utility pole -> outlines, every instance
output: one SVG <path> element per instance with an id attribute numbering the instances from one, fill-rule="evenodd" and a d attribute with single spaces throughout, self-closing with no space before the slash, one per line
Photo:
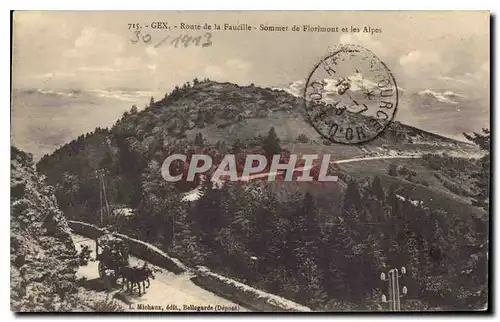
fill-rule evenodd
<path id="1" fill-rule="evenodd" d="M 389 303 L 389 311 L 401 311 L 401 300 L 400 302 L 401 297 L 407 294 L 407 287 L 405 286 L 402 287 L 402 296 L 400 293 L 400 289 L 399 278 L 406 274 L 406 268 L 401 266 L 401 276 L 399 273 L 398 269 L 391 269 L 388 271 L 387 278 L 385 273 L 381 273 L 381 280 L 388 283 L 389 301 L 384 293 L 382 296 L 382 303 Z"/>
<path id="2" fill-rule="evenodd" d="M 107 212 L 107 220 L 108 222 L 111 216 L 108 200 L 105 183 L 104 178 L 105 175 L 104 170 L 101 176 L 101 179 L 103 191 L 104 198 Z"/>
<path id="3" fill-rule="evenodd" d="M 95 178 L 99 178 L 99 184 L 100 206 L 100 226 L 104 228 L 104 217 L 103 210 L 104 206 L 103 204 L 103 200 L 104 198 L 104 203 L 106 207 L 107 215 L 106 219 L 109 220 L 110 215 L 110 211 L 109 206 L 106 190 L 104 179 L 105 174 L 105 170 L 103 169 L 97 169 L 95 172 Z M 96 244 L 96 254 L 98 254 L 99 250 L 99 238 L 95 238 Z"/>
<path id="4" fill-rule="evenodd" d="M 110 214 L 110 210 L 106 191 L 105 182 L 104 183 L 105 170 L 103 169 L 97 169 L 95 172 L 96 176 L 99 180 L 99 184 L 100 204 L 100 223 L 102 228 L 104 225 L 103 207 L 106 206 L 106 219 L 109 220 Z M 103 203 L 103 198 L 104 200 L 104 206 Z"/>

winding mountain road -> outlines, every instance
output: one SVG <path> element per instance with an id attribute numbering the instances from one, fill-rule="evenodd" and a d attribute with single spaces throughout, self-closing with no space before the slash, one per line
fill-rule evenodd
<path id="1" fill-rule="evenodd" d="M 356 162 L 375 160 L 394 159 L 409 159 L 422 158 L 422 154 L 416 154 L 400 155 L 372 156 L 366 157 L 359 157 L 340 160 L 332 161 L 331 160 L 330 164 L 342 164 Z M 244 181 L 252 180 L 272 176 L 280 175 L 285 172 L 282 170 L 275 172 L 269 172 L 253 174 L 243 177 L 239 178 L 239 180 Z M 200 198 L 201 194 L 200 187 L 197 187 L 186 193 L 182 199 L 184 201 L 194 201 Z M 305 171 L 307 167 L 298 167 L 293 170 L 296 171 Z M 216 182 L 219 185 L 223 183 L 220 180 Z"/>
<path id="2" fill-rule="evenodd" d="M 117 302 L 127 311 L 155 311 L 176 312 L 197 311 L 197 307 L 206 307 L 209 305 L 213 307 L 215 311 L 220 311 L 225 310 L 235 312 L 243 312 L 248 310 L 232 302 L 218 296 L 194 284 L 190 279 L 193 276 L 188 272 L 177 275 L 148 263 L 149 266 L 159 271 L 155 273 L 155 279 L 150 279 L 151 285 L 146 289 L 146 293 L 139 296 L 137 290 L 132 294 L 128 293 L 119 286 L 113 288 L 107 291 L 113 296 L 121 300 Z M 77 278 L 84 277 L 87 279 L 89 285 L 93 285 L 105 290 L 102 280 L 99 278 L 97 261 L 90 261 L 87 266 L 81 266 L 77 272 Z M 73 241 L 77 249 L 80 250 L 80 245 L 87 245 L 92 251 L 91 258 L 95 259 L 96 256 L 94 240 L 76 234 L 72 234 Z M 144 261 L 130 255 L 129 261 L 131 266 L 138 265 L 142 265 Z"/>
<path id="3" fill-rule="evenodd" d="M 331 162 L 331 163 L 336 164 L 349 163 L 353 162 L 366 161 L 374 160 L 391 159 L 407 159 L 422 158 L 422 154 L 413 154 L 409 155 L 396 155 L 384 156 L 364 157 L 353 158 L 349 159 L 339 160 Z"/>

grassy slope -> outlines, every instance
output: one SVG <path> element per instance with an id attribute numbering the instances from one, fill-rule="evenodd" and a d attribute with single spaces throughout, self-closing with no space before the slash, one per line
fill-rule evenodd
<path id="1" fill-rule="evenodd" d="M 355 162 L 351 163 L 341 164 L 340 168 L 348 174 L 361 180 L 375 176 L 379 176 L 387 189 L 393 182 L 401 187 L 400 194 L 413 200 L 422 200 L 426 206 L 432 209 L 439 208 L 459 214 L 470 215 L 468 214 L 486 215 L 485 211 L 471 205 L 471 199 L 467 194 L 466 188 L 472 184 L 470 176 L 466 176 L 463 182 L 457 182 L 460 178 L 454 178 L 447 175 L 442 171 L 430 169 L 422 164 L 422 160 L 418 159 L 402 159 L 392 160 L 376 160 Z M 406 176 L 401 175 L 397 177 L 388 175 L 387 171 L 391 163 L 404 166 L 415 171 L 416 175 L 409 181 Z M 444 182 L 451 182 L 464 188 L 464 191 L 458 191 L 443 183 Z"/>

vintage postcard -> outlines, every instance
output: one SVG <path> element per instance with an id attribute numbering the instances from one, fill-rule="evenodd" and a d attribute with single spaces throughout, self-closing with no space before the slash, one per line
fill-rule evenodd
<path id="1" fill-rule="evenodd" d="M 19 11 L 13 13 L 11 136 L 11 311 L 19 312 L 291 312 L 488 311 L 488 261 L 490 232 L 490 13 L 485 11 L 399 11 L 361 12 L 325 11 L 127 12 Z"/>

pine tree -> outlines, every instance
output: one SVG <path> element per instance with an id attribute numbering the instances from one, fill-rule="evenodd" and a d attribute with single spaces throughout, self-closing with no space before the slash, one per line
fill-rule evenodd
<path id="1" fill-rule="evenodd" d="M 356 253 L 358 243 L 357 240 L 357 229 L 352 221 L 345 220 L 335 227 L 336 241 L 339 248 L 340 256 L 338 266 L 342 272 L 344 288 L 344 293 L 346 298 L 351 299 L 355 295 L 359 278 L 358 274 L 360 254 Z M 356 270 L 352 268 L 356 266 Z"/>
<path id="2" fill-rule="evenodd" d="M 110 170 L 114 170 L 113 167 L 114 163 L 113 159 L 113 155 L 111 151 L 111 150 L 107 149 L 103 157 L 99 163 L 99 168 L 107 169 Z"/>
<path id="3" fill-rule="evenodd" d="M 323 273 L 313 259 L 308 258 L 303 262 L 298 262 L 300 272 L 300 276 L 298 279 L 300 286 L 299 291 L 297 295 L 297 300 L 300 302 L 313 307 L 317 307 L 322 304 L 327 299 L 327 295 L 324 289 L 323 284 Z"/>
<path id="4" fill-rule="evenodd" d="M 216 142 L 215 147 L 218 152 L 222 154 L 224 154 L 228 152 L 228 149 L 225 142 L 221 140 L 220 140 Z"/>
<path id="5" fill-rule="evenodd" d="M 396 195 L 398 194 L 398 188 L 397 184 L 392 184 L 389 189 L 388 193 L 386 197 L 386 202 L 390 209 L 390 213 L 391 217 L 396 218 L 400 218 L 402 215 L 401 203 L 399 199 L 398 199 Z"/>
<path id="6" fill-rule="evenodd" d="M 217 232 L 221 229 L 227 226 L 228 210 L 227 190 L 223 187 L 220 189 L 215 189 L 210 178 L 206 178 L 202 183 L 201 191 L 202 197 L 198 199 L 194 210 L 194 215 L 199 226 L 200 238 L 200 243 L 210 251 L 216 253 L 220 245 L 217 244 Z"/>
<path id="7" fill-rule="evenodd" d="M 420 268 L 420 256 L 421 251 L 418 244 L 417 239 L 418 238 L 410 225 L 407 222 L 404 226 L 404 232 L 405 239 L 401 241 L 406 245 L 405 253 L 406 257 L 404 260 L 411 269 L 412 273 L 417 272 L 418 268 Z M 414 278 L 417 276 L 413 276 Z"/>
<path id="8" fill-rule="evenodd" d="M 344 196 L 343 209 L 345 211 L 349 211 L 355 209 L 357 210 L 362 208 L 361 201 L 361 196 L 357 182 L 354 180 L 350 180 L 347 185 L 347 188 Z"/>
<path id="9" fill-rule="evenodd" d="M 317 255 L 318 247 L 318 241 L 321 233 L 318 222 L 318 212 L 313 195 L 307 192 L 302 199 L 301 204 L 295 212 L 292 218 L 290 218 L 290 222 L 292 229 L 290 233 L 292 238 L 294 252 L 298 262 L 304 261 L 306 258 L 315 259 Z"/>
<path id="10" fill-rule="evenodd" d="M 133 115 L 137 114 L 138 110 L 137 105 L 133 104 L 135 105 L 132 105 L 130 112 L 131 115 Z"/>
<path id="11" fill-rule="evenodd" d="M 377 200 L 381 201 L 385 200 L 385 195 L 381 182 L 380 178 L 377 176 L 373 179 L 371 187 L 371 193 Z"/>
<path id="12" fill-rule="evenodd" d="M 154 105 L 155 101 L 154 102 L 154 98 L 155 97 L 151 96 L 149 104 L 150 107 Z"/>
<path id="13" fill-rule="evenodd" d="M 489 151 L 490 149 L 490 138 L 491 134 L 489 130 L 484 128 L 482 130 L 484 134 L 480 133 L 473 132 L 472 134 L 463 133 L 466 138 L 471 141 L 478 145 L 481 149 L 485 151 Z"/>
<path id="14" fill-rule="evenodd" d="M 228 211 L 232 216 L 233 219 L 230 226 L 231 230 L 241 244 L 247 244 L 250 234 L 250 221 L 254 214 L 255 209 L 260 200 L 252 193 L 247 193 L 251 190 L 250 185 L 243 185 L 239 183 L 227 183 L 229 194 L 229 206 Z"/>
<path id="15" fill-rule="evenodd" d="M 269 129 L 268 135 L 264 140 L 263 144 L 263 148 L 264 152 L 267 157 L 271 157 L 276 154 L 279 154 L 281 151 L 280 140 L 277 135 L 273 126 L 270 130 Z"/>
<path id="16" fill-rule="evenodd" d="M 194 142 L 195 145 L 199 146 L 203 146 L 204 142 L 204 140 L 203 136 L 201 132 L 198 132 L 195 137 Z"/>
<path id="17" fill-rule="evenodd" d="M 241 153 L 244 147 L 245 147 L 243 143 L 238 139 L 236 139 L 233 144 L 232 147 L 232 152 L 233 154 L 237 154 Z"/>
<path id="18" fill-rule="evenodd" d="M 391 176 L 397 176 L 398 174 L 397 167 L 396 165 L 391 163 L 389 166 L 388 173 Z"/>
<path id="19" fill-rule="evenodd" d="M 342 234 L 343 230 L 341 226 L 343 223 L 333 226 L 326 230 L 320 248 L 320 259 L 318 263 L 323 271 L 324 272 L 323 281 L 324 288 L 332 298 L 339 295 L 337 294 L 345 294 L 347 281 L 345 265 L 347 264 L 343 252 L 345 251 L 343 242 L 344 238 Z"/>

